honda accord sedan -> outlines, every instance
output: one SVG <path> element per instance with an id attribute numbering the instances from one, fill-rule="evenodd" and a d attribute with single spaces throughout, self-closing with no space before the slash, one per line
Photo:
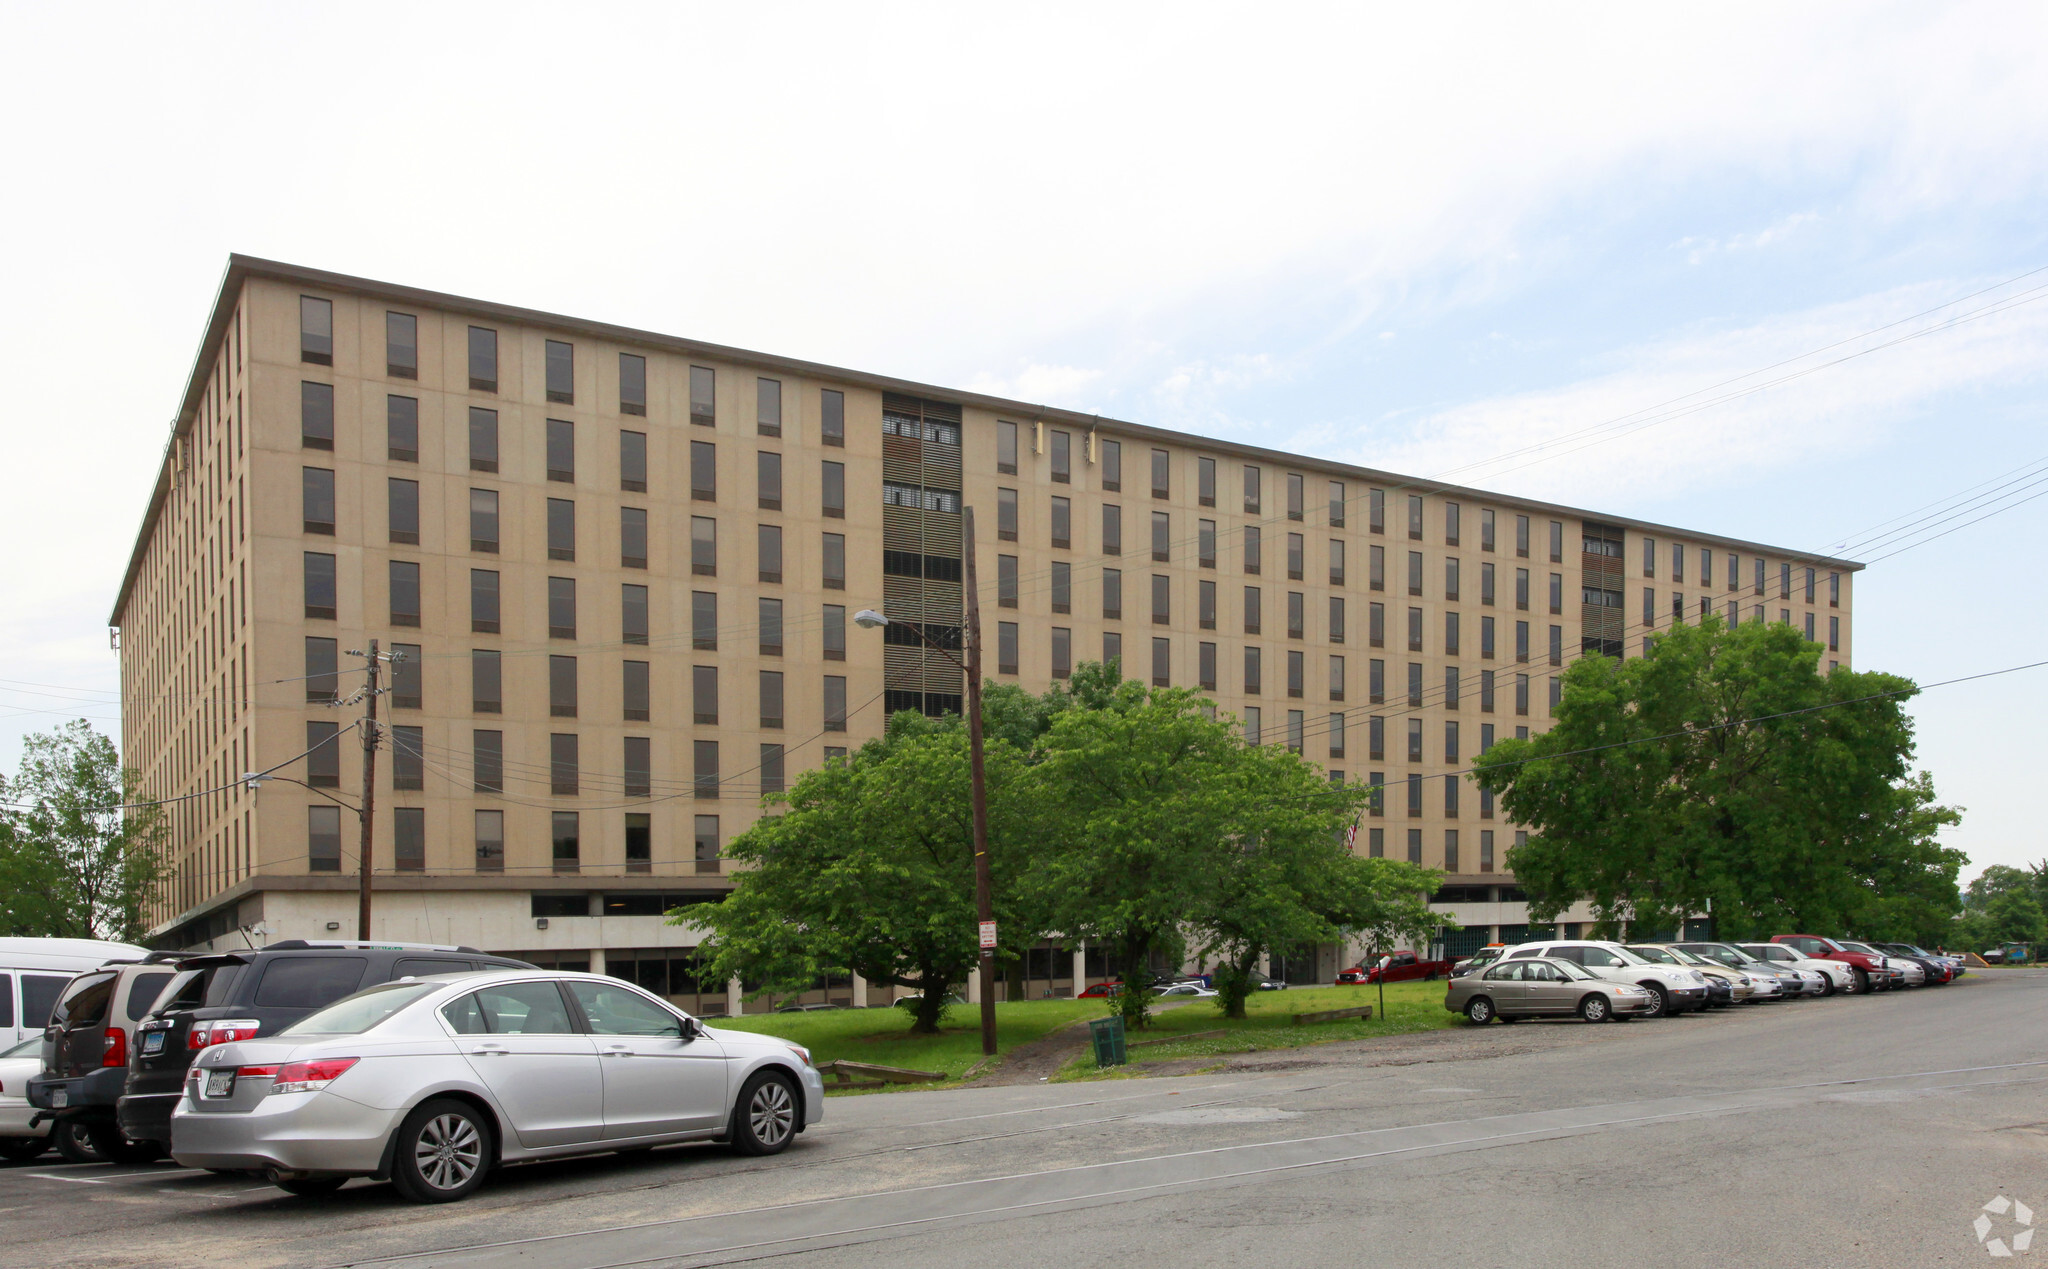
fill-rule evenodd
<path id="1" fill-rule="evenodd" d="M 538 971 L 488 971 L 395 981 L 344 998 L 270 1037 L 212 1046 L 196 1059 L 172 1118 L 172 1156 L 187 1167 L 256 1171 L 295 1195 L 328 1192 L 358 1176 L 389 1180 L 403 1197 L 422 1203 L 466 1198 L 501 1163 L 623 1150 L 694 1140 L 720 1141 L 745 1154 L 776 1154 L 823 1114 L 823 1086 L 806 1050 L 773 1037 L 711 1028 L 630 984 L 606 976 Z"/>

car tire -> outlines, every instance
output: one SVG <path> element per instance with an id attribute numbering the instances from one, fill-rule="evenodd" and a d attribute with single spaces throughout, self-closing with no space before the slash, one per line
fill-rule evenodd
<path id="1" fill-rule="evenodd" d="M 1863 995 L 1870 994 L 1873 989 L 1870 974 L 1860 967 L 1851 966 L 1851 984 L 1848 990 L 1852 994 Z"/>
<path id="2" fill-rule="evenodd" d="M 1646 1012 L 1644 1016 L 1655 1018 L 1671 1017 L 1671 1004 L 1669 992 L 1663 985 L 1652 981 L 1638 984 L 1651 994 L 1653 1002 L 1651 1009 Z"/>
<path id="3" fill-rule="evenodd" d="M 484 1116 L 468 1103 L 450 1099 L 434 1099 L 420 1105 L 402 1122 L 397 1135 L 391 1177 L 395 1189 L 408 1200 L 420 1203 L 452 1202 L 466 1197 L 481 1185 L 493 1162 L 492 1131 Z"/>
<path id="4" fill-rule="evenodd" d="M 272 1178 L 271 1183 L 288 1193 L 300 1197 L 316 1197 L 331 1194 L 339 1190 L 349 1178 L 343 1177 L 305 1178 L 292 1179 Z"/>
<path id="5" fill-rule="evenodd" d="M 93 1164 L 109 1162 L 99 1151 L 84 1125 L 75 1120 L 67 1120 L 56 1123 L 52 1128 L 51 1137 L 61 1157 L 72 1164 Z"/>
<path id="6" fill-rule="evenodd" d="M 1477 996 L 1468 1001 L 1465 1011 L 1468 1020 L 1478 1025 L 1484 1025 L 1496 1017 L 1498 1013 L 1489 997 Z"/>
<path id="7" fill-rule="evenodd" d="M 163 1152 L 160 1144 L 153 1141 L 140 1141 L 128 1137 L 116 1123 L 103 1122 L 87 1125 L 85 1132 L 102 1160 L 117 1165 L 136 1165 L 151 1162 L 161 1157 Z"/>
<path id="8" fill-rule="evenodd" d="M 1823 998 L 1835 996 L 1839 992 L 1831 975 L 1823 974 L 1820 996 Z"/>
<path id="9" fill-rule="evenodd" d="M 795 1136 L 801 1109 L 800 1096 L 789 1077 L 775 1070 L 758 1071 L 745 1083 L 734 1105 L 727 1138 L 736 1153 L 755 1156 L 770 1155 L 786 1149 Z"/>
<path id="10" fill-rule="evenodd" d="M 1595 992 L 1583 997 L 1578 1008 L 1578 1014 L 1581 1019 L 1589 1023 L 1599 1023 L 1611 1020 L 1614 1015 L 1611 1004 L 1605 995 Z"/>
<path id="11" fill-rule="evenodd" d="M 40 1157 L 50 1148 L 51 1142 L 48 1136 L 0 1138 L 0 1158 L 15 1163 L 30 1162 Z"/>

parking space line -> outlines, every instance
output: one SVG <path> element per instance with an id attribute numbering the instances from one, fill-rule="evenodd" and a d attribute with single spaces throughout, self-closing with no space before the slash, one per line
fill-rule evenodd
<path id="1" fill-rule="evenodd" d="M 35 1179 L 42 1179 L 72 1183 L 95 1184 L 109 1184 L 108 1180 L 82 1177 L 57 1176 L 44 1173 L 24 1173 L 20 1175 Z"/>

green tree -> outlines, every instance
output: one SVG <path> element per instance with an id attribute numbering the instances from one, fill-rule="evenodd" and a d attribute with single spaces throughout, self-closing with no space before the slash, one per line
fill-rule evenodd
<path id="1" fill-rule="evenodd" d="M 1548 922 L 1576 901 L 1590 901 L 1600 930 L 1676 928 L 1685 917 L 1710 909 L 1724 935 L 1758 937 L 1786 930 L 1927 930 L 1956 909 L 1961 852 L 1938 845 L 1936 832 L 1959 819 L 1958 811 L 1934 804 L 1931 783 L 1911 773 L 1912 725 L 1902 706 L 1913 685 L 1895 676 L 1842 669 L 1818 674 L 1819 649 L 1786 624 L 1755 624 L 1731 631 L 1710 616 L 1700 626 L 1675 625 L 1645 658 L 1584 657 L 1565 672 L 1555 726 L 1540 736 L 1498 743 L 1480 757 L 1478 781 L 1499 796 L 1508 819 L 1530 826 L 1530 839 L 1507 860 L 1530 897 L 1531 919 Z"/>
<path id="2" fill-rule="evenodd" d="M 727 854 L 743 863 L 732 894 L 720 904 L 692 907 L 671 917 L 709 927 L 707 976 L 715 981 L 737 976 L 759 991 L 803 990 L 826 971 L 857 972 L 873 983 L 898 985 L 916 992 L 913 1031 L 936 1032 L 949 996 L 975 972 L 978 954 L 966 731 L 958 718 L 934 721 L 906 711 L 891 718 L 886 734 L 842 760 L 802 775 L 785 798 L 769 801 L 787 807 L 732 839 Z M 1012 744 L 991 741 L 986 747 L 990 848 L 1003 960 L 1036 941 L 1043 927 L 1027 912 L 1020 877 L 1027 871 L 1037 834 L 1027 822 L 1035 802 L 1022 787 L 1030 776 L 1022 753 Z"/>
<path id="3" fill-rule="evenodd" d="M 148 908 L 155 902 L 169 872 L 160 852 L 165 831 L 162 813 L 154 806 L 141 806 L 135 773 L 122 767 L 113 743 L 82 719 L 25 739 L 21 765 L 13 781 L 0 780 L 0 854 L 0 929 L 13 936 L 90 938 L 134 942 L 146 935 Z"/>
<path id="4" fill-rule="evenodd" d="M 1945 940 L 1967 950 L 1988 951 L 2010 941 L 2035 945 L 2048 938 L 2048 916 L 2040 899 L 2036 872 L 2003 865 L 1989 865 L 1970 883 L 1965 894 L 1963 914 L 1954 921 Z"/>

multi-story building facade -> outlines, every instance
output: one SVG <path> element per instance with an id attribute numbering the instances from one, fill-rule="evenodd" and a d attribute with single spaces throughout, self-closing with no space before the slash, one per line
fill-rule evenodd
<path id="1" fill-rule="evenodd" d="M 1462 772 L 1495 739 L 1545 728 L 1565 664 L 1583 653 L 1630 654 L 1676 620 L 1790 621 L 1846 664 L 1854 563 L 1122 422 L 236 256 L 215 305 L 112 618 L 120 636 L 126 756 L 168 811 L 174 878 L 157 912 L 159 942 L 240 947 L 243 936 L 354 936 L 365 654 L 385 652 L 373 823 L 377 937 L 460 943 L 633 976 L 706 1013 L 739 1006 L 732 986 L 695 981 L 692 927 L 666 924 L 670 908 L 718 899 L 732 883 L 722 845 L 761 815 L 760 796 L 879 732 L 891 709 L 958 710 L 962 677 L 907 629 L 859 630 L 848 615 L 873 606 L 948 645 L 962 625 L 961 508 L 975 507 L 990 677 L 1040 690 L 1085 659 L 1118 658 L 1126 675 L 1205 690 L 1253 736 L 1382 789 L 1357 848 L 1445 870 L 1441 905 L 1474 944 L 1527 923 L 1505 861 L 1517 834 Z M 1097 957 L 1048 950 L 1030 959 L 1034 995 L 1107 972 Z M 1287 969 L 1326 979 L 1346 948 Z"/>

